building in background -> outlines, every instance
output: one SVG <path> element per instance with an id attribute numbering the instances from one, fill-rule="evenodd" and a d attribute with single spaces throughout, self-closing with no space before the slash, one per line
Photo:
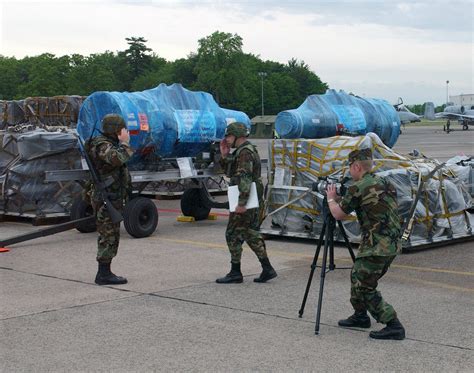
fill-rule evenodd
<path id="1" fill-rule="evenodd" d="M 451 95 L 449 96 L 449 100 L 453 105 L 457 105 L 470 106 L 474 105 L 474 94 L 461 94 L 459 95 Z"/>

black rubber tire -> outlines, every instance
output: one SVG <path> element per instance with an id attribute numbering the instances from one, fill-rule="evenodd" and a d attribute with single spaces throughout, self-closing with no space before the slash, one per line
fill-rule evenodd
<path id="1" fill-rule="evenodd" d="M 92 206 L 84 200 L 80 196 L 75 198 L 71 206 L 70 215 L 71 220 L 75 220 L 90 216 L 92 216 L 94 213 Z M 82 233 L 88 233 L 95 232 L 97 228 L 96 227 L 96 223 L 94 219 L 93 221 L 86 223 L 81 223 L 76 226 L 77 230 Z"/>
<path id="2" fill-rule="evenodd" d="M 148 237 L 155 232 L 158 222 L 158 211 L 154 202 L 150 199 L 143 197 L 136 197 L 128 202 L 125 207 L 123 216 L 124 218 L 124 226 L 126 230 L 132 237 L 139 238 Z"/>
<path id="3" fill-rule="evenodd" d="M 181 210 L 184 216 L 190 216 L 194 217 L 196 221 L 202 220 L 206 220 L 208 217 L 211 209 L 204 206 L 201 200 L 200 195 L 200 190 L 197 188 L 192 188 L 185 190 L 181 198 Z"/>

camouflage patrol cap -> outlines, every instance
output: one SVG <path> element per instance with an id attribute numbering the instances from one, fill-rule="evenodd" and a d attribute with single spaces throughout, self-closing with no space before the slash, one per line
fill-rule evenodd
<path id="1" fill-rule="evenodd" d="M 120 115 L 116 114 L 108 114 L 103 117 L 102 122 L 102 132 L 105 134 L 115 134 L 121 130 L 122 128 L 126 128 L 126 125 L 124 120 Z"/>
<path id="2" fill-rule="evenodd" d="M 373 160 L 372 151 L 370 148 L 365 148 L 363 149 L 359 149 L 353 150 L 350 154 L 349 152 L 348 159 L 350 165 L 356 161 Z"/>
<path id="3" fill-rule="evenodd" d="M 225 136 L 233 135 L 237 137 L 245 137 L 249 136 L 249 132 L 247 127 L 244 123 L 238 122 L 234 122 L 230 124 L 229 124 L 226 129 Z"/>

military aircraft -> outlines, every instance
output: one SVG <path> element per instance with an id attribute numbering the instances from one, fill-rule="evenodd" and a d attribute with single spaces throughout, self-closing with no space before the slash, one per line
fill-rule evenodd
<path id="1" fill-rule="evenodd" d="M 403 103 L 403 99 L 399 96 L 397 104 L 393 105 L 397 112 L 399 116 L 401 124 L 404 125 L 408 123 L 416 122 L 420 122 L 422 118 L 418 115 L 410 111 Z"/>
<path id="2" fill-rule="evenodd" d="M 461 105 L 450 105 L 445 108 L 443 112 L 435 114 L 435 118 L 446 118 L 447 122 L 445 128 L 445 130 L 449 131 L 450 123 L 451 120 L 457 120 L 459 124 L 463 126 L 462 129 L 464 130 L 468 130 L 469 125 L 474 125 L 474 105 L 465 106 Z"/>

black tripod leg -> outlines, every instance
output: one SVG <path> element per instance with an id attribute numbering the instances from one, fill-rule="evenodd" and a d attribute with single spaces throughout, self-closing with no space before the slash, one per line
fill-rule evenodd
<path id="1" fill-rule="evenodd" d="M 299 317 L 301 318 L 304 312 L 305 305 L 307 300 L 307 298 L 311 285 L 314 274 L 316 267 L 318 256 L 319 258 L 320 249 L 324 240 L 324 237 L 327 224 L 326 219 L 323 224 L 322 230 L 319 239 L 317 247 L 313 261 L 311 267 L 311 271 L 308 280 L 301 307 L 299 311 Z"/>
<path id="2" fill-rule="evenodd" d="M 330 228 L 330 224 L 328 224 L 325 241 L 324 248 L 323 256 L 321 268 L 321 274 L 319 294 L 317 309 L 316 321 L 315 330 L 315 335 L 319 334 L 320 319 L 323 294 L 325 277 L 326 273 L 326 267 L 329 248 L 331 240 L 330 238 L 333 233 Z"/>
<path id="3" fill-rule="evenodd" d="M 329 237 L 329 263 L 328 265 L 329 271 L 333 271 L 336 268 L 334 260 L 334 234 L 332 233 Z M 331 222 L 333 225 L 329 227 L 328 231 L 334 232 L 335 222 L 334 220 L 333 222 Z"/>
<path id="4" fill-rule="evenodd" d="M 337 222 L 340 230 L 342 234 L 349 252 L 353 262 L 355 262 L 355 256 L 353 251 L 352 246 L 350 243 L 346 232 L 341 221 L 338 220 Z"/>

